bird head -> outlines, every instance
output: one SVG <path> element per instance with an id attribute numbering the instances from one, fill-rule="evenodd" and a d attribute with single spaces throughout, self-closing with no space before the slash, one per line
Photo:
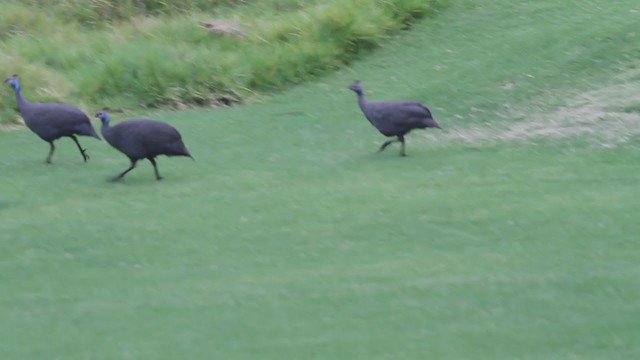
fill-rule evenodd
<path id="1" fill-rule="evenodd" d="M 110 115 L 108 111 L 110 109 L 106 108 L 103 108 L 103 109 L 96 113 L 95 116 L 96 117 L 100 119 L 103 124 L 108 124 L 110 119 Z"/>
<path id="2" fill-rule="evenodd" d="M 10 77 L 4 80 L 4 83 L 6 83 L 10 85 L 15 91 L 18 91 L 20 89 L 20 85 L 18 77 L 19 76 L 15 74 Z"/>
<path id="3" fill-rule="evenodd" d="M 360 86 L 360 81 L 356 80 L 349 88 L 351 90 L 355 92 L 356 94 L 361 95 L 362 95 L 363 91 L 361 85 Z"/>

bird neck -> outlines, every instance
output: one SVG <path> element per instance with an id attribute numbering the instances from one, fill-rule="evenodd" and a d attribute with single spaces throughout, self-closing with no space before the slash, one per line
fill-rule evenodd
<path id="1" fill-rule="evenodd" d="M 14 90 L 16 95 L 16 98 L 19 110 L 22 112 L 22 111 L 26 105 L 27 106 L 29 103 L 26 99 L 23 98 L 20 87 L 16 87 Z"/>
<path id="2" fill-rule="evenodd" d="M 368 103 L 364 96 L 363 92 L 359 91 L 361 92 L 357 92 L 358 102 L 360 108 L 364 110 L 364 107 L 365 109 L 367 103 Z"/>
<path id="3" fill-rule="evenodd" d="M 102 121 L 101 130 L 102 135 L 105 140 L 109 143 L 111 143 L 112 128 L 110 125 L 108 120 L 106 121 Z"/>

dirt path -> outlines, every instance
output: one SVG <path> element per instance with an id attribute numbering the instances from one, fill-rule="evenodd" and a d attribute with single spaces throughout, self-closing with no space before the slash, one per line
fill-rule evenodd
<path id="1" fill-rule="evenodd" d="M 517 111 L 502 117 L 522 120 L 508 125 L 501 121 L 497 124 L 484 124 L 458 130 L 445 131 L 444 137 L 453 140 L 460 140 L 471 144 L 492 143 L 504 141 L 527 141 L 537 138 L 565 139 L 571 137 L 582 137 L 594 141 L 595 144 L 606 147 L 613 147 L 625 143 L 633 136 L 640 135 L 640 69 L 623 75 L 616 79 L 617 84 L 604 87 L 581 94 L 572 98 L 564 105 L 549 113 L 536 113 Z M 443 138 L 442 134 L 429 133 L 424 136 L 435 140 Z"/>

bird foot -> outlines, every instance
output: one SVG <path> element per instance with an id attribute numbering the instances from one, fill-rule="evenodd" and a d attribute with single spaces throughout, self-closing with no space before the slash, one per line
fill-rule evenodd
<path id="1" fill-rule="evenodd" d="M 123 178 L 120 176 L 116 176 L 109 179 L 111 180 L 109 181 L 114 182 L 120 182 Z"/>
<path id="2" fill-rule="evenodd" d="M 83 156 L 84 162 L 87 162 L 90 158 L 89 154 L 87 153 L 87 149 L 81 149 L 81 155 Z"/>
<path id="3" fill-rule="evenodd" d="M 378 152 L 382 152 L 384 150 L 396 140 L 389 140 L 391 141 L 387 141 L 383 143 L 380 147 Z"/>
<path id="4" fill-rule="evenodd" d="M 407 157 L 407 154 L 405 153 L 401 153 L 400 156 L 403 157 Z"/>
<path id="5" fill-rule="evenodd" d="M 159 181 L 165 179 L 163 177 L 159 176 L 157 176 L 156 179 L 157 180 Z"/>

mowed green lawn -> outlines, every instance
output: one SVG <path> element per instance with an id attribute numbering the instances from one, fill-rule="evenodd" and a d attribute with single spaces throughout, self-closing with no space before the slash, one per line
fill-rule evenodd
<path id="1" fill-rule="evenodd" d="M 585 132 L 564 138 L 534 137 L 520 141 L 509 140 L 500 129 L 514 122 L 531 122 L 580 93 L 621 81 L 618 75 L 634 71 L 640 51 L 637 23 L 639 7 L 636 1 L 458 1 L 437 18 L 425 21 L 351 69 L 244 107 L 146 115 L 167 120 L 179 128 L 196 161 L 185 158 L 159 158 L 159 168 L 166 180 L 155 182 L 150 164 L 144 161 L 119 184 L 106 180 L 126 168 L 128 160 L 105 143 L 81 137 L 92 158 L 86 165 L 69 139 L 59 140 L 53 166 L 43 164 L 49 146 L 27 130 L 0 132 L 0 358 L 5 359 L 372 359 L 631 359 L 640 357 L 640 244 L 640 162 L 640 141 L 635 133 L 619 133 L 626 141 L 602 147 L 596 133 Z M 445 131 L 413 132 L 407 139 L 408 158 L 398 157 L 398 144 L 381 153 L 375 152 L 384 139 L 363 118 L 347 86 L 358 77 L 371 99 L 413 98 L 429 105 Z M 495 138 L 474 141 L 471 129 L 486 128 Z M 628 76 L 629 87 L 640 82 L 638 76 Z M 28 98 L 35 84 L 23 84 Z"/>

